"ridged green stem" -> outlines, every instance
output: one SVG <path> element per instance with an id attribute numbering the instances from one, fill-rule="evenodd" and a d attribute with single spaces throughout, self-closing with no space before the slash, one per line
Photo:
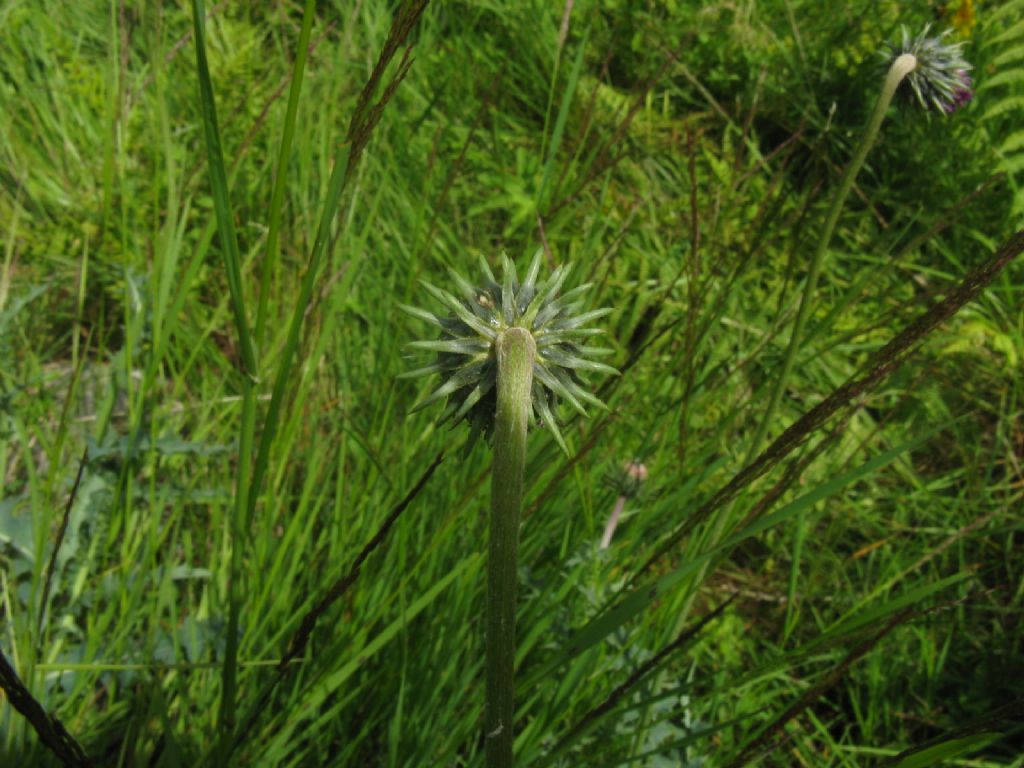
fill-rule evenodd
<path id="1" fill-rule="evenodd" d="M 917 59 L 911 54 L 903 54 L 894 61 L 889 70 L 876 104 L 853 156 L 847 166 L 836 190 L 815 250 L 780 374 L 777 378 L 766 410 L 748 450 L 747 463 L 757 455 L 787 385 L 809 316 L 818 280 L 829 244 L 839 217 L 856 177 L 877 137 L 881 125 L 898 87 L 902 81 L 917 66 Z"/>
<path id="2" fill-rule="evenodd" d="M 875 106 L 853 155 L 844 171 L 834 195 L 814 252 L 781 370 L 775 382 L 769 401 L 744 460 L 744 465 L 749 464 L 758 454 L 787 385 L 810 313 L 824 258 L 845 202 L 873 144 L 896 91 L 902 81 L 917 66 L 917 58 L 910 54 L 903 54 L 896 59 L 890 67 Z M 709 550 L 719 543 L 731 526 L 736 509 L 735 503 L 716 517 L 706 545 Z M 678 621 L 681 627 L 695 596 L 695 591 Z M 703 582 L 710 565 L 704 565 L 696 579 L 696 583 Z"/>
<path id="3" fill-rule="evenodd" d="M 497 404 L 493 437 L 492 489 L 489 540 L 486 635 L 486 691 L 485 714 L 486 757 L 487 768 L 511 768 L 513 764 L 515 621 L 517 582 L 517 554 L 533 371 L 536 347 L 532 334 L 521 328 L 510 328 L 501 334 L 495 343 L 497 363 Z"/>

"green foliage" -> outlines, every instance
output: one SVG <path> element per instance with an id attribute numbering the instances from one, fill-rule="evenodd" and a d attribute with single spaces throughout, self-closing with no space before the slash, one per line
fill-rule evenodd
<path id="1" fill-rule="evenodd" d="M 673 535 L 741 469 L 784 353 L 823 211 L 880 84 L 876 48 L 899 29 L 934 21 L 932 3 L 816 2 L 576 2 L 563 35 L 561 2 L 448 2 L 431 5 L 413 31 L 411 59 L 397 49 L 369 103 L 360 99 L 395 18 L 393 3 L 315 3 L 301 92 L 288 109 L 304 15 L 296 4 L 207 4 L 205 52 L 224 165 L 223 184 L 211 186 L 190 13 L 180 5 L 43 1 L 4 8 L 0 32 L 0 646 L 30 690 L 103 765 L 217 765 L 225 661 L 236 644 L 238 721 L 231 765 L 482 765 L 484 512 L 490 452 L 413 409 L 432 385 L 398 378 L 414 364 L 402 351 L 422 330 L 396 306 L 420 303 L 420 287 L 508 252 L 522 271 L 539 245 L 549 268 L 572 261 L 604 317 L 616 376 L 593 392 L 612 410 L 589 421 L 559 411 L 570 459 L 544 430 L 531 436 L 521 537 L 516 751 L 523 765 L 720 765 L 763 746 L 763 766 L 871 764 L 1021 766 L 1022 737 L 1013 703 L 1022 674 L 1021 501 L 1024 291 L 1018 262 L 890 376 L 737 495 L 724 538 L 713 540 L 717 512 L 677 540 Z M 963 33 L 979 91 L 971 105 L 941 121 L 893 111 L 838 224 L 788 389 L 768 429 L 768 441 L 863 367 L 873 353 L 1010 235 L 1020 213 L 1020 2 L 976 3 L 978 26 Z M 0 764 L 54 765 L 24 720 L 8 706 L 0 712 Z M 602 477 L 628 459 L 649 467 L 643 495 L 629 499 L 610 550 L 597 545 L 618 493 Z M 277 671 L 300 627 L 356 563 L 354 578 L 314 621 L 302 652 Z M 253 463 L 239 452 L 245 382 L 251 381 Z M 244 378 L 240 327 L 251 329 L 257 377 Z M 384 109 L 372 110 L 394 75 L 404 74 Z M 446 458 L 417 485 L 442 448 Z M 229 632 L 233 588 L 238 631 Z"/>
<path id="2" fill-rule="evenodd" d="M 984 121 L 997 138 L 994 143 L 1000 156 L 998 167 L 1008 174 L 1015 188 L 1014 213 L 1020 220 L 1024 218 L 1024 130 L 1018 117 L 1024 102 L 1024 30 L 1024 3 L 1015 0 L 1001 5 L 986 16 L 980 30 L 981 39 L 980 54 L 985 57 L 987 78 L 979 84 L 979 95 L 985 97 Z"/>

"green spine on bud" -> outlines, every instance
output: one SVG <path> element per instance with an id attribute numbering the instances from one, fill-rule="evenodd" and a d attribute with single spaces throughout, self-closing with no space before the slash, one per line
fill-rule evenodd
<path id="1" fill-rule="evenodd" d="M 439 373 L 442 384 L 414 408 L 414 412 L 444 398 L 447 402 L 440 423 L 467 421 L 475 434 L 491 437 L 497 403 L 497 377 L 496 342 L 505 330 L 520 327 L 531 334 L 536 347 L 530 396 L 531 420 L 548 426 L 562 450 L 569 453 L 554 414 L 562 401 L 586 417 L 585 405 L 606 407 L 592 392 L 583 377 L 586 373 L 618 374 L 614 368 L 593 359 L 613 352 L 587 343 L 603 331 L 588 324 L 609 313 L 611 309 L 584 310 L 583 294 L 592 286 L 585 284 L 559 295 L 571 268 L 567 265 L 557 267 L 548 278 L 540 281 L 541 251 L 536 253 L 521 283 L 510 259 L 502 255 L 503 273 L 499 283 L 484 259 L 480 260 L 482 276 L 481 285 L 475 286 L 450 269 L 454 294 L 423 281 L 424 289 L 449 312 L 442 316 L 413 306 L 399 305 L 406 312 L 441 329 L 438 339 L 412 342 L 408 348 L 437 353 L 431 365 L 403 374 L 404 378 Z"/>

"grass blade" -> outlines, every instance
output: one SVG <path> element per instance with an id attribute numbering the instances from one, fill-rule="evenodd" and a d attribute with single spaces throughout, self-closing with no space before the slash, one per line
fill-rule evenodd
<path id="1" fill-rule="evenodd" d="M 848 485 L 873 474 L 905 452 L 923 443 L 948 425 L 943 425 L 913 440 L 884 452 L 858 467 L 823 484 L 773 513 L 760 518 L 698 557 L 687 562 L 682 566 L 646 585 L 632 590 L 613 607 L 600 614 L 572 637 L 560 651 L 531 675 L 523 686 L 529 688 L 633 618 L 643 612 L 647 607 L 719 556 L 730 551 L 742 542 L 804 511 L 808 511 L 818 502 L 836 493 Z"/>
<path id="2" fill-rule="evenodd" d="M 287 178 L 286 168 L 294 137 L 296 119 L 306 64 L 309 53 L 309 44 L 316 5 L 315 0 L 307 0 L 303 12 L 303 18 L 297 45 L 277 166 L 270 203 L 266 251 L 262 269 L 255 330 L 256 344 L 263 345 L 268 301 L 270 289 L 270 279 L 280 255 L 280 228 Z"/>
<path id="3" fill-rule="evenodd" d="M 206 143 L 209 171 L 215 210 L 242 363 L 242 420 L 239 443 L 239 456 L 230 534 L 231 540 L 228 586 L 229 614 L 222 680 L 222 695 L 218 728 L 223 733 L 230 732 L 234 726 L 237 677 L 238 635 L 240 604 L 238 579 L 241 571 L 242 543 L 242 521 L 245 516 L 249 498 L 251 462 L 256 415 L 255 388 L 258 370 L 254 346 L 247 319 L 241 269 L 241 261 L 221 144 L 212 85 L 206 53 L 204 0 L 192 0 L 193 27 L 201 111 Z"/>

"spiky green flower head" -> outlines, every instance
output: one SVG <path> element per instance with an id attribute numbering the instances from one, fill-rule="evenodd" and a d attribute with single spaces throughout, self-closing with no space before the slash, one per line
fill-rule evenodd
<path id="1" fill-rule="evenodd" d="M 503 276 L 499 284 L 484 258 L 480 259 L 482 280 L 476 287 L 453 270 L 449 270 L 455 294 L 421 281 L 427 292 L 449 312 L 444 316 L 406 305 L 399 305 L 404 311 L 441 329 L 439 339 L 411 342 L 407 348 L 437 353 L 434 363 L 402 375 L 406 377 L 439 374 L 443 383 L 415 408 L 414 412 L 444 398 L 448 399 L 439 423 L 468 421 L 474 438 L 478 433 L 490 438 L 496 411 L 497 362 L 494 345 L 504 331 L 515 326 L 530 331 L 536 346 L 531 393 L 532 420 L 549 428 L 562 450 L 569 453 L 558 427 L 555 414 L 563 401 L 585 417 L 585 404 L 606 408 L 592 392 L 583 376 L 587 373 L 618 374 L 614 368 L 593 359 L 613 352 L 587 343 L 603 331 L 588 324 L 609 313 L 611 309 L 584 310 L 583 294 L 592 286 L 585 284 L 559 295 L 571 269 L 569 265 L 558 266 L 546 280 L 539 280 L 541 252 L 536 253 L 522 283 L 510 259 L 503 255 Z"/>
<path id="2" fill-rule="evenodd" d="M 901 30 L 901 41 L 887 43 L 880 52 L 887 68 L 901 56 L 910 55 L 916 59 L 916 64 L 903 82 L 904 92 L 912 96 L 921 107 L 927 110 L 933 107 L 941 112 L 949 113 L 964 105 L 972 96 L 970 71 L 973 67 L 962 57 L 962 43 L 947 42 L 950 30 L 936 37 L 928 37 L 930 26 L 926 25 L 920 35 L 912 38 L 905 27 Z"/>

